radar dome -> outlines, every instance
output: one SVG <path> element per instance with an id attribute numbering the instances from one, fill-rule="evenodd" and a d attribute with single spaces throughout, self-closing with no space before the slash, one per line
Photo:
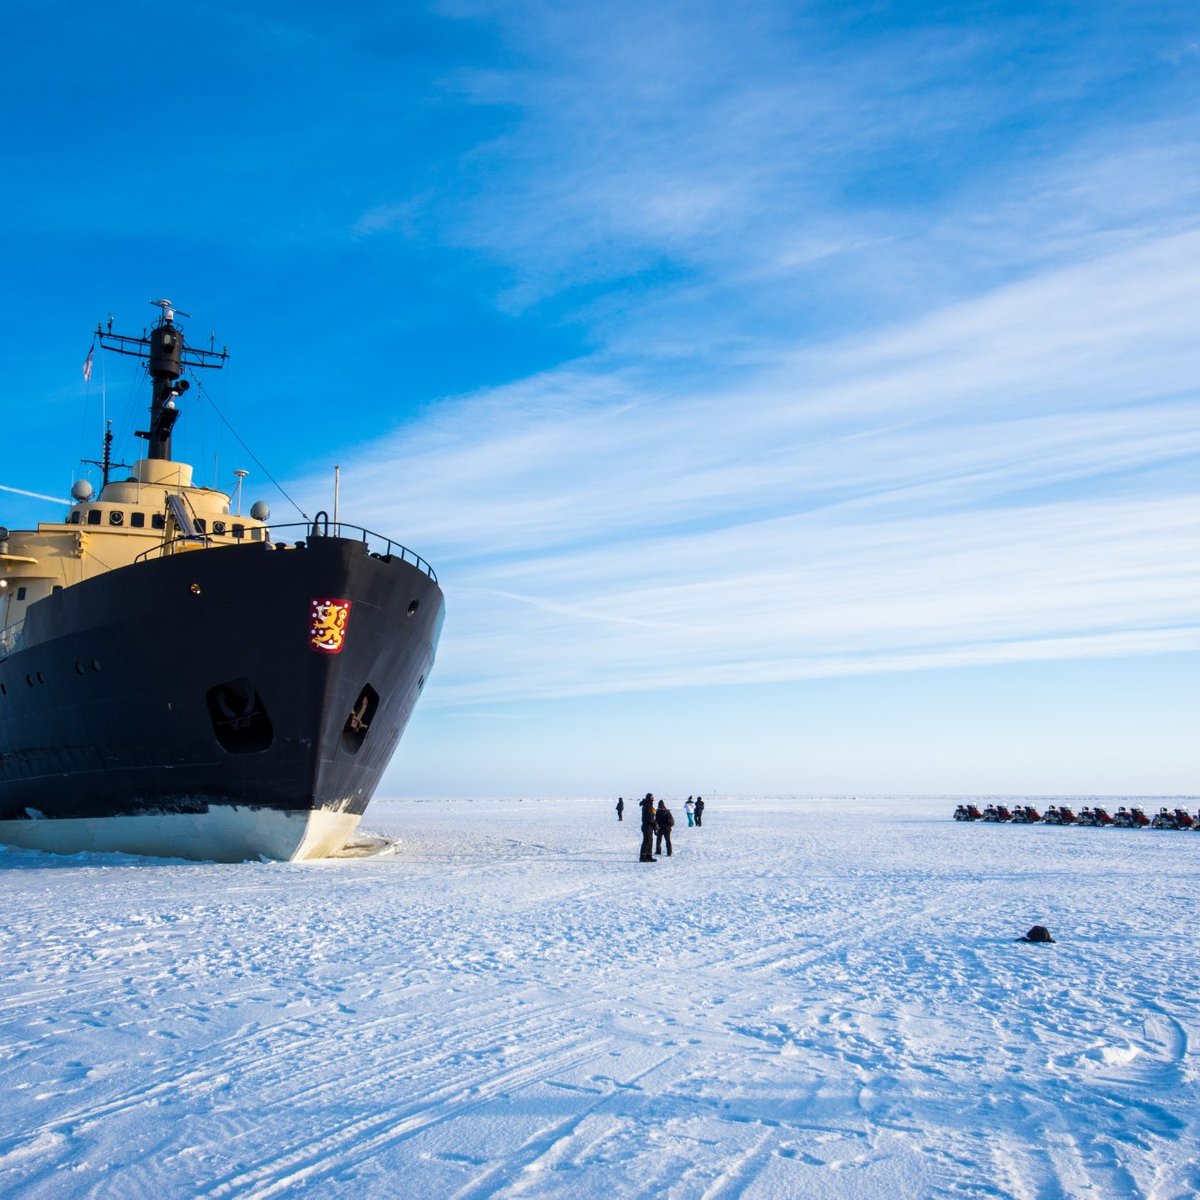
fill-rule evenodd
<path id="1" fill-rule="evenodd" d="M 82 479 L 75 482 L 72 486 L 71 493 L 74 499 L 81 502 L 87 501 L 93 495 L 93 486 L 89 481 Z"/>
<path id="2" fill-rule="evenodd" d="M 265 521 L 269 519 L 270 515 L 270 508 L 267 502 L 260 500 L 254 503 L 250 510 L 250 514 L 253 519 L 260 521 Z"/>

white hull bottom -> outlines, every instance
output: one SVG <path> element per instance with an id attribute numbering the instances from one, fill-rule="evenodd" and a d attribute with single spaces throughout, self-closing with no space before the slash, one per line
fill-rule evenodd
<path id="1" fill-rule="evenodd" d="M 343 849 L 361 819 L 357 815 L 331 811 L 284 812 L 251 807 L 215 806 L 206 812 L 86 818 L 9 820 L 0 822 L 0 843 L 64 854 L 87 852 L 119 852 L 150 856 L 224 862 L 237 862 L 265 858 L 283 862 L 327 857 Z"/>

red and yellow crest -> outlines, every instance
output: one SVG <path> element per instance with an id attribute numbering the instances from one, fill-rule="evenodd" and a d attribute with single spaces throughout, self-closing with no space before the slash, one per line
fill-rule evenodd
<path id="1" fill-rule="evenodd" d="M 340 653 L 344 644 L 351 605 L 351 600 L 322 598 L 311 600 L 310 639 L 309 644 L 314 651 L 332 654 Z"/>

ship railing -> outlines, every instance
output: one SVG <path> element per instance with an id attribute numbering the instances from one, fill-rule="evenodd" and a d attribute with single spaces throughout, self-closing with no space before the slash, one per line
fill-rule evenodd
<path id="1" fill-rule="evenodd" d="M 437 577 L 432 565 L 415 552 L 389 537 L 356 525 L 331 521 L 326 513 L 321 511 L 310 521 L 285 525 L 272 525 L 272 536 L 283 530 L 303 530 L 309 539 L 331 536 L 361 541 L 368 548 L 368 552 L 380 558 L 398 558 L 402 561 L 411 563 L 437 583 Z"/>
<path id="2" fill-rule="evenodd" d="M 384 559 L 398 558 L 402 561 L 411 563 L 437 583 L 437 576 L 431 564 L 413 551 L 393 539 L 356 525 L 330 521 L 325 513 L 321 512 L 311 521 L 271 526 L 264 541 L 285 548 L 288 542 L 278 540 L 277 535 L 285 531 L 299 531 L 303 536 L 292 538 L 297 546 L 303 546 L 306 541 L 326 537 L 338 537 L 361 541 L 373 557 Z M 201 546 L 207 547 L 229 544 L 204 534 L 194 535 L 177 535 L 141 553 L 135 561 L 156 557 Z"/>
<path id="3" fill-rule="evenodd" d="M 6 657 L 20 648 L 20 644 L 24 623 L 24 619 L 0 630 L 0 658 Z"/>
<path id="4" fill-rule="evenodd" d="M 153 558 L 162 557 L 183 550 L 200 546 L 207 547 L 230 544 L 223 540 L 219 541 L 214 537 L 204 534 L 180 534 L 169 538 L 165 539 L 137 555 L 133 561 L 136 563 Z"/>

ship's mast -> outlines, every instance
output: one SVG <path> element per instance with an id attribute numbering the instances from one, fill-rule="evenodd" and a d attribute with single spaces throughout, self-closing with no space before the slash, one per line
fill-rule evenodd
<path id="1" fill-rule="evenodd" d="M 111 428 L 112 423 L 111 419 L 106 422 L 106 428 L 103 440 L 102 460 L 81 460 L 84 464 L 99 466 L 102 472 L 102 487 L 107 487 L 113 466 L 128 468 L 129 464 L 121 463 L 114 464 L 112 460 L 112 444 L 114 437 Z"/>
<path id="2" fill-rule="evenodd" d="M 228 356 L 227 348 L 221 351 L 197 349 L 186 345 L 181 327 L 175 323 L 176 316 L 188 317 L 187 313 L 177 312 L 169 300 L 161 299 L 150 303 L 161 310 L 161 316 L 148 336 L 144 330 L 141 338 L 113 333 L 111 317 L 107 329 L 97 326 L 97 334 L 102 348 L 148 360 L 152 385 L 149 430 L 135 433 L 148 441 L 147 459 L 171 460 L 171 432 L 179 414 L 174 401 L 190 387 L 189 381 L 181 378 L 184 368 L 221 368 Z"/>

